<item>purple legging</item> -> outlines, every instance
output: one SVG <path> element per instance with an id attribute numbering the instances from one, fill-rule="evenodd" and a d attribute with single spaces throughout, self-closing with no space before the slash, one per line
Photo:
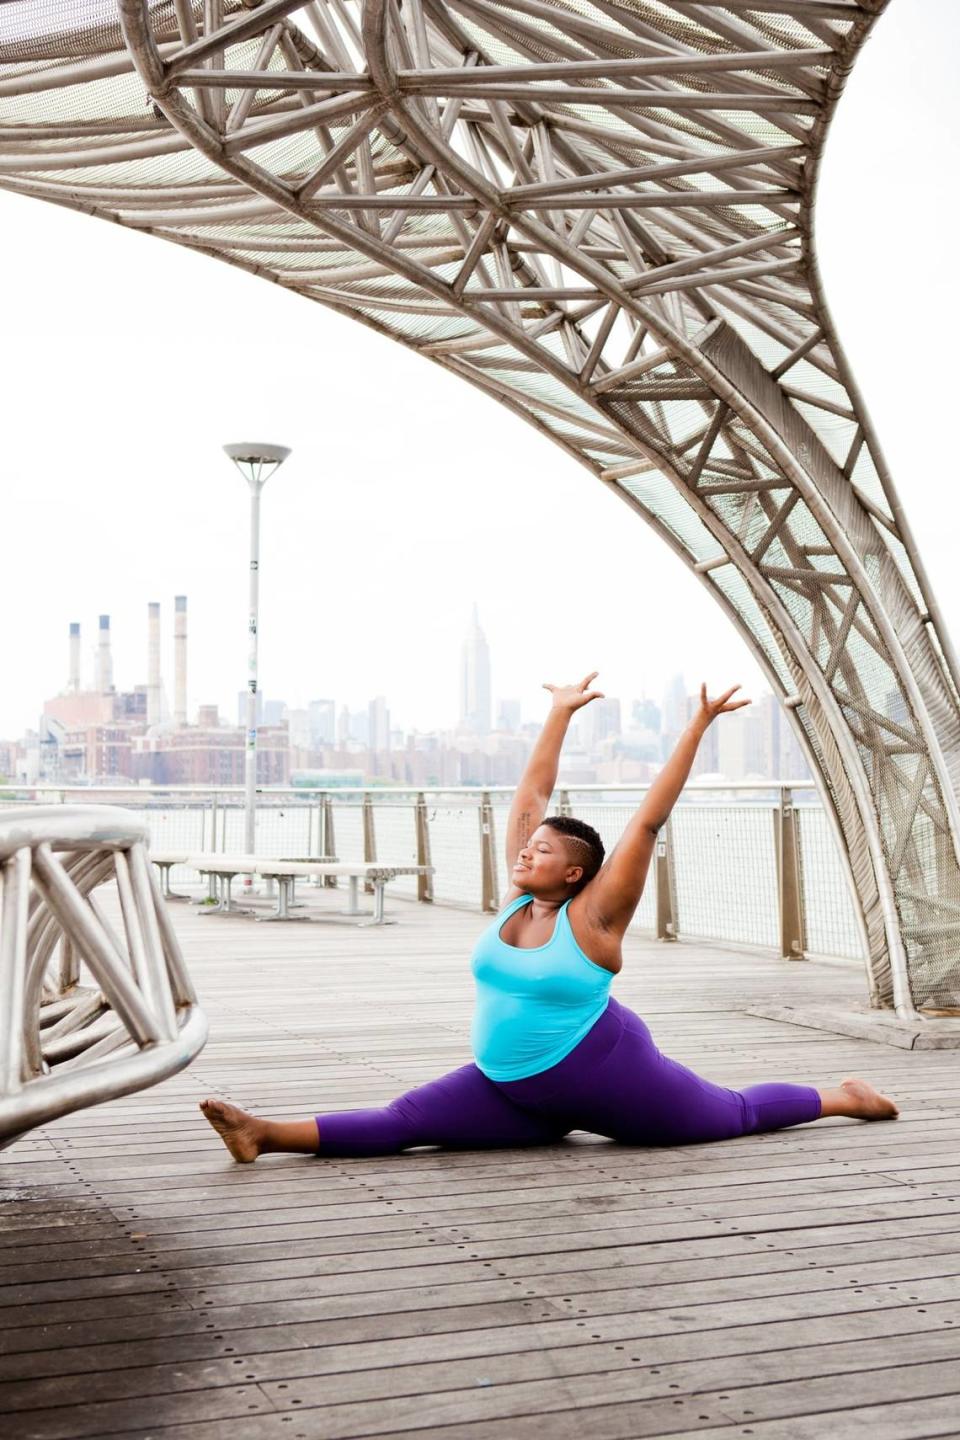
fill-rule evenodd
<path id="1" fill-rule="evenodd" d="M 317 1116 L 321 1156 L 370 1156 L 397 1153 L 410 1147 L 431 1145 L 463 1149 L 555 1143 L 572 1130 L 586 1130 L 632 1145 L 676 1145 L 725 1139 L 817 1120 L 821 1112 L 820 1095 L 813 1087 L 782 1083 L 759 1084 L 737 1091 L 711 1083 L 659 1052 L 643 1019 L 611 999 L 607 1010 L 574 1050 L 558 1064 L 538 1074 L 512 1082 L 492 1082 L 472 1063 L 404 1094 L 384 1107 Z"/>

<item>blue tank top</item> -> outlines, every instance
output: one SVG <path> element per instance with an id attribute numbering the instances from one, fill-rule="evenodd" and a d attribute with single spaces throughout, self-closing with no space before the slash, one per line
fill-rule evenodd
<path id="1" fill-rule="evenodd" d="M 589 959 L 581 950 L 573 934 L 567 913 L 569 900 L 559 909 L 552 938 L 544 945 L 528 949 L 510 946 L 500 938 L 500 931 L 510 917 L 534 898 L 527 893 L 514 900 L 479 937 L 470 962 L 477 989 L 477 1002 L 472 1028 L 472 1044 L 477 1067 L 493 1081 L 512 1081 L 540 1073 L 563 1060 L 596 1023 L 607 1007 L 613 974 Z"/>

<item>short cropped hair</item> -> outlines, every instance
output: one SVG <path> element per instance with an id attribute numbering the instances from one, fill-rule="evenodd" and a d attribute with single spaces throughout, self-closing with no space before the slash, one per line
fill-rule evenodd
<path id="1" fill-rule="evenodd" d="M 572 816 L 553 816 L 543 820 L 542 824 L 562 835 L 567 842 L 575 864 L 582 866 L 583 874 L 577 884 L 575 894 L 583 889 L 599 871 L 604 861 L 605 849 L 599 833 L 586 822 Z"/>

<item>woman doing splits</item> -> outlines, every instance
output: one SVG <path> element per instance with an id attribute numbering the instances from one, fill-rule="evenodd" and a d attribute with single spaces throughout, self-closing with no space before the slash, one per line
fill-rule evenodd
<path id="1" fill-rule="evenodd" d="M 503 909 L 476 944 L 471 962 L 478 995 L 471 1037 L 475 1061 L 378 1107 L 283 1123 L 263 1120 L 215 1098 L 200 1106 L 237 1161 L 250 1162 L 265 1152 L 302 1152 L 334 1157 L 388 1155 L 419 1146 L 473 1148 L 556 1143 L 572 1130 L 587 1130 L 627 1144 L 664 1146 L 719 1140 L 839 1116 L 876 1120 L 896 1117 L 897 1106 L 862 1079 L 850 1078 L 831 1088 L 771 1082 L 734 1090 L 710 1082 L 658 1051 L 644 1020 L 609 996 L 611 982 L 622 966 L 621 942 L 641 897 L 656 838 L 683 788 L 703 734 L 716 717 L 750 702 L 732 699 L 737 686 L 712 701 L 702 686 L 698 711 L 608 859 L 597 831 L 577 818 L 543 817 L 555 785 L 561 749 L 572 714 L 598 697 L 591 673 L 578 685 L 551 687 L 553 704 L 512 804 L 506 838 L 512 882 Z"/>

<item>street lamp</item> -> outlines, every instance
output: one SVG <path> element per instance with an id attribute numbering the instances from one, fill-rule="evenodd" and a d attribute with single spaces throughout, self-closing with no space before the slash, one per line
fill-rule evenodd
<path id="1" fill-rule="evenodd" d="M 257 754 L 258 627 L 260 494 L 265 483 L 291 453 L 289 448 L 270 444 L 245 442 L 225 445 L 223 449 L 249 484 L 251 502 L 250 517 L 250 547 L 247 708 L 245 758 L 245 820 L 244 849 L 247 854 L 255 854 Z"/>

